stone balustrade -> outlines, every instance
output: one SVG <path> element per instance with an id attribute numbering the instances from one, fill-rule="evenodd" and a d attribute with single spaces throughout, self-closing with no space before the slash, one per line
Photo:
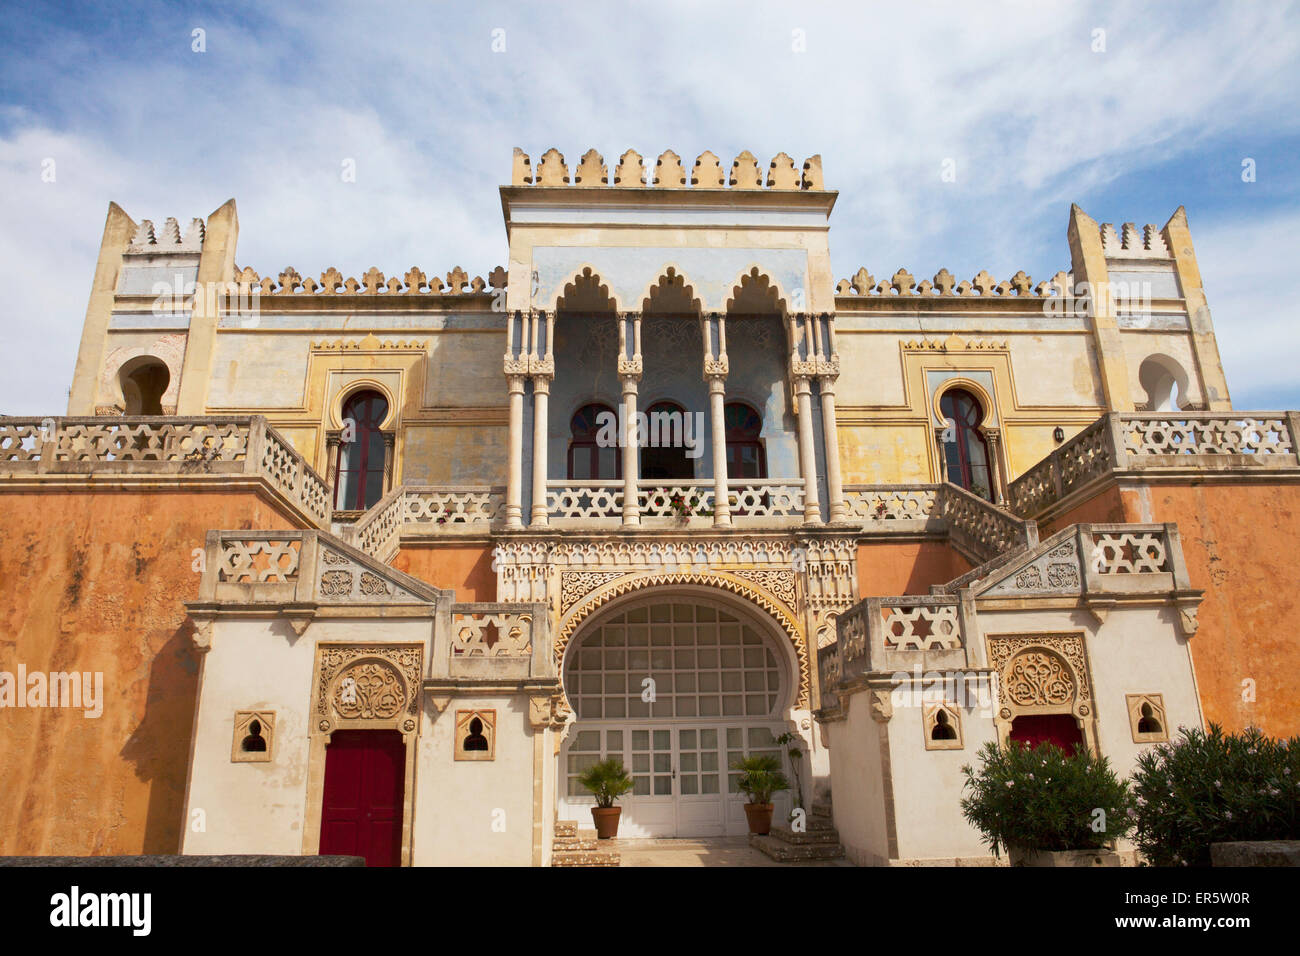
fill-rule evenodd
<path id="1" fill-rule="evenodd" d="M 68 417 L 26 418 L 0 417 L 0 470 L 11 474 L 66 475 L 105 474 L 147 476 L 251 475 L 263 478 L 317 527 L 328 527 L 330 515 L 330 489 L 325 481 L 262 416 L 214 417 L 141 416 L 137 417 Z"/>
<path id="2" fill-rule="evenodd" d="M 1300 431 L 1300 412 L 1169 412 L 1165 413 L 1107 413 L 1009 484 L 1008 501 L 1013 511 L 1022 516 L 1040 516 L 1101 477 L 1117 472 L 1176 472 L 1275 469 L 1300 470 L 1296 441 Z"/>

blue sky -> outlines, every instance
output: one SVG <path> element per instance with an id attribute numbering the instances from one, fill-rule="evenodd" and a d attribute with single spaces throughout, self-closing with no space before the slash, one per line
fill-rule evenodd
<path id="1" fill-rule="evenodd" d="M 202 217 L 236 197 L 241 225 L 237 261 L 267 275 L 291 264 L 301 273 L 423 270 L 443 275 L 456 265 L 483 276 L 506 257 L 497 186 L 508 180 L 512 146 L 537 157 L 555 145 L 573 165 L 592 146 L 611 164 L 629 146 L 651 159 L 671 147 L 688 163 L 708 148 L 728 162 L 743 148 L 759 157 L 822 155 L 827 186 L 841 191 L 830 233 L 837 278 L 865 266 L 880 279 L 903 266 L 919 278 L 945 268 L 964 279 L 985 268 L 1000 280 L 1023 268 L 1038 280 L 1069 266 L 1065 234 L 1071 201 L 1100 221 L 1163 224 L 1180 203 L 1186 206 L 1234 402 L 1237 408 L 1300 408 L 1299 341 L 1291 301 L 1300 231 L 1300 11 L 1295 4 L 849 4 L 651 3 L 89 4 L 11 6 L 0 45 L 0 340 L 8 361 L 0 386 L 0 412 L 39 415 L 64 410 L 107 204 L 116 200 L 135 220 Z M 356 160 L 356 182 L 341 182 L 343 160 Z M 1241 181 L 1244 158 L 1255 160 L 1256 182 Z M 945 158 L 956 161 L 955 183 L 939 176 Z M 53 158 L 56 181 L 42 182 L 42 162 Z M 194 29 L 203 29 L 206 52 L 192 51 Z M 504 30 L 505 51 L 493 53 L 494 30 Z"/>

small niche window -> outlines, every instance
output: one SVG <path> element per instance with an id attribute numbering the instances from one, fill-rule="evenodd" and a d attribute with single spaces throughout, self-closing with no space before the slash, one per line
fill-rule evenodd
<path id="1" fill-rule="evenodd" d="M 958 750 L 963 748 L 960 713 L 956 707 L 948 703 L 940 703 L 925 707 L 923 724 L 925 735 L 925 746 L 927 750 Z"/>
<path id="2" fill-rule="evenodd" d="M 276 713 L 267 711 L 238 711 L 235 716 L 232 746 L 232 762 L 269 762 L 272 758 L 273 738 Z"/>
<path id="3" fill-rule="evenodd" d="M 494 760 L 496 716 L 496 710 L 461 710 L 456 712 L 454 760 Z"/>
<path id="4" fill-rule="evenodd" d="M 1127 700 L 1133 742 L 1140 743 L 1164 742 L 1168 740 L 1168 726 L 1161 694 L 1142 694 L 1140 695 L 1128 695 Z"/>
<path id="5" fill-rule="evenodd" d="M 170 373 L 166 365 L 159 359 L 148 356 L 124 364 L 119 373 L 119 380 L 123 395 L 124 414 L 128 416 L 154 416 L 164 414 L 162 399 L 170 383 Z"/>

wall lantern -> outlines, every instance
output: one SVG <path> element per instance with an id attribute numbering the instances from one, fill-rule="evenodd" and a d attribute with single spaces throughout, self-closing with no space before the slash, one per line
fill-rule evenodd
<path id="1" fill-rule="evenodd" d="M 1053 438 L 1056 443 L 1061 443 L 1064 441 L 1065 437 L 1064 431 L 1062 427 L 1058 426 L 1053 430 Z"/>

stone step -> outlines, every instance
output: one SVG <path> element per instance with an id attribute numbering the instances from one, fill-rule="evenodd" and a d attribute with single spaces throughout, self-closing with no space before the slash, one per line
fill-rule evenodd
<path id="1" fill-rule="evenodd" d="M 595 851 L 554 851 L 552 857 L 551 867 L 617 867 L 621 865 L 621 859 L 619 853 L 612 851 L 605 852 Z"/>
<path id="2" fill-rule="evenodd" d="M 576 821 L 556 821 L 554 828 L 554 834 L 558 837 L 577 837 L 578 825 Z"/>
<path id="3" fill-rule="evenodd" d="M 782 842 L 793 845 L 839 844 L 838 832 L 832 828 L 820 828 L 810 827 L 806 832 L 794 832 L 788 827 L 773 826 L 770 831 L 771 836 Z"/>
<path id="4" fill-rule="evenodd" d="M 594 836 L 590 838 L 578 837 L 556 837 L 553 841 L 553 850 L 557 852 L 564 851 L 595 851 L 599 849 L 599 842 Z"/>
<path id="5" fill-rule="evenodd" d="M 833 817 L 832 806 L 830 803 L 822 802 L 817 802 L 812 805 L 810 817 L 822 817 L 828 819 Z"/>
<path id="6" fill-rule="evenodd" d="M 843 847 L 839 844 L 818 844 L 796 845 L 784 842 L 771 835 L 759 835 L 751 834 L 749 840 L 751 846 L 778 862 L 796 862 L 837 859 L 844 857 Z"/>

